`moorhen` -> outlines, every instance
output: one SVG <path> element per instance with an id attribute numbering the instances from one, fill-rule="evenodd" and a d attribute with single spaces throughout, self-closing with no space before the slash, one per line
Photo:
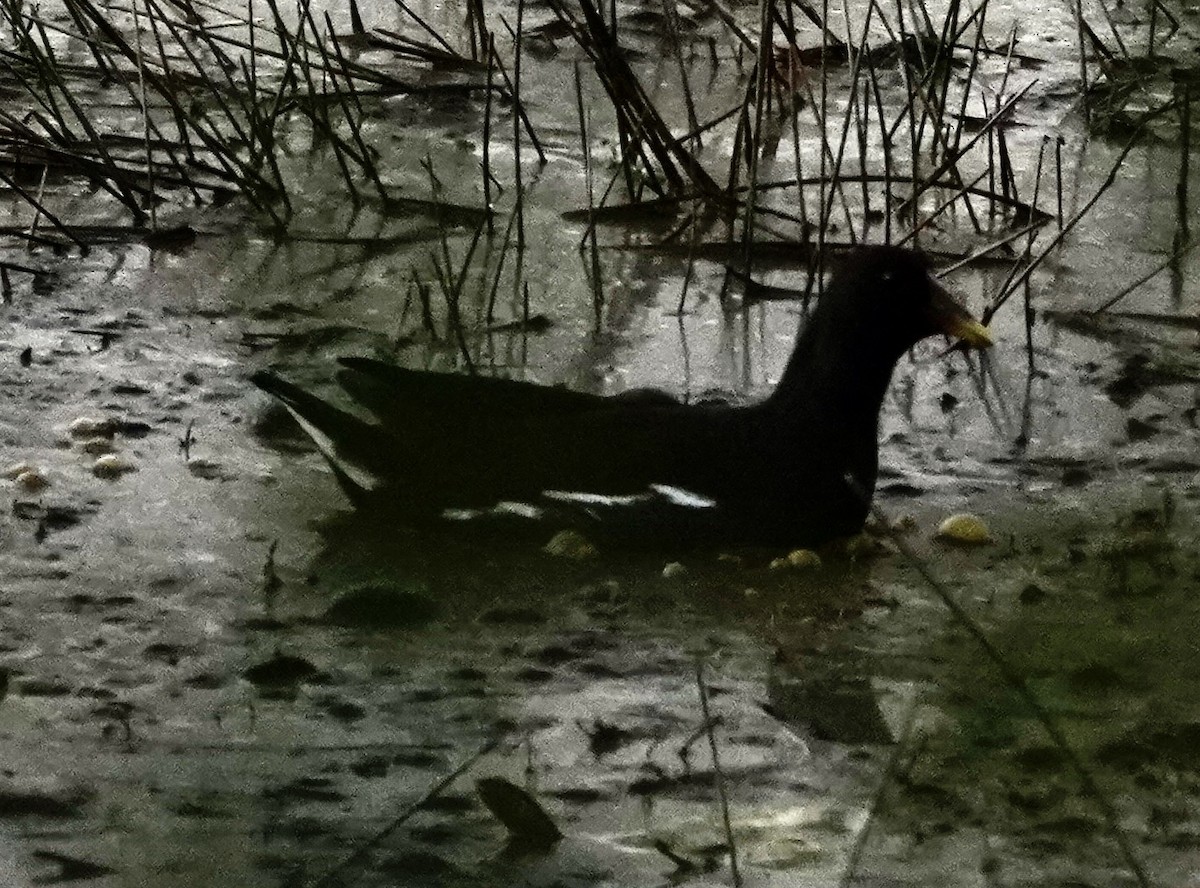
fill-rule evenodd
<path id="1" fill-rule="evenodd" d="M 979 348 L 991 345 L 989 333 L 932 278 L 926 257 L 909 249 L 867 245 L 846 253 L 803 329 L 777 388 L 762 402 L 747 406 L 681 403 L 665 393 L 649 391 L 603 396 L 511 380 L 409 370 L 370 358 L 342 357 L 339 383 L 376 421 L 363 420 L 268 372 L 255 373 L 253 383 L 278 398 L 316 442 L 357 507 L 383 509 L 409 522 L 494 513 L 499 502 L 528 504 L 506 510 L 595 521 L 597 529 L 620 527 L 622 540 L 672 546 L 735 545 L 808 546 L 861 530 L 877 475 L 878 415 L 895 363 L 917 341 L 940 332 Z"/>

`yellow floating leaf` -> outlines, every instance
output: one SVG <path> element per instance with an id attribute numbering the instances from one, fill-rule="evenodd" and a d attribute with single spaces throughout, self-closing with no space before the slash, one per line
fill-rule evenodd
<path id="1" fill-rule="evenodd" d="M 988 544 L 994 541 L 986 524 L 978 517 L 969 513 L 959 513 L 950 516 L 941 522 L 935 534 L 938 539 L 948 543 L 967 546 Z"/>
<path id="2" fill-rule="evenodd" d="M 542 551 L 551 556 L 578 560 L 586 560 L 597 556 L 597 550 L 594 545 L 581 534 L 572 530 L 564 530 L 555 534 L 543 548 Z"/>
<path id="3" fill-rule="evenodd" d="M 807 569 L 820 568 L 822 564 L 820 556 L 814 551 L 807 549 L 796 549 L 784 556 L 773 560 L 769 566 L 772 570 L 795 569 Z"/>

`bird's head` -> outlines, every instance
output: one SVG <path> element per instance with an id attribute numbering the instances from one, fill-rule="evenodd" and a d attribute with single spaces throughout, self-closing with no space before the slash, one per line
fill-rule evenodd
<path id="1" fill-rule="evenodd" d="M 847 253 L 837 266 L 821 300 L 833 323 L 865 347 L 897 355 L 928 336 L 943 334 L 976 348 L 988 348 L 993 342 L 985 326 L 970 315 L 932 275 L 928 260 L 923 254 L 906 248 L 889 246 L 864 246 Z"/>

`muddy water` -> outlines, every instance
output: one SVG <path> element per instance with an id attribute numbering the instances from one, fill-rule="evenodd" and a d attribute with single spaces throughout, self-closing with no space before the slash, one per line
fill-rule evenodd
<path id="1" fill-rule="evenodd" d="M 851 873 L 866 883 L 1129 883 L 1130 874 L 1103 812 L 1025 705 L 903 555 L 826 553 L 819 571 L 770 570 L 771 553 L 698 554 L 667 574 L 661 561 L 609 551 L 581 565 L 544 556 L 537 540 L 500 544 L 426 536 L 350 518 L 325 466 L 245 378 L 265 364 L 325 385 L 336 354 L 391 352 L 408 365 L 461 370 L 460 345 L 423 332 L 406 283 L 436 245 L 428 219 L 356 211 L 339 198 L 333 164 L 297 152 L 306 177 L 293 237 L 277 244 L 228 212 L 182 213 L 202 234 L 181 254 L 128 245 L 65 258 L 13 248 L 3 256 L 45 269 L 35 282 L 19 274 L 5 320 L 10 359 L 0 420 L 5 462 L 39 465 L 51 484 L 39 494 L 12 488 L 0 538 L 5 764 L 0 790 L 6 885 L 82 877 L 103 885 L 311 885 L 335 869 L 342 884 L 728 884 L 732 878 L 697 673 L 701 669 L 741 873 L 753 884 L 826 885 Z M 884 412 L 880 504 L 925 566 L 1007 656 L 1087 764 L 1134 850 L 1158 884 L 1192 884 L 1198 835 L 1196 784 L 1196 413 L 1194 331 L 1142 315 L 1195 316 L 1194 259 L 1138 290 L 1122 307 L 1139 315 L 1105 320 L 1053 313 L 1097 304 L 1161 261 L 1178 224 L 1171 200 L 1179 150 L 1170 143 L 1132 152 L 1110 192 L 1034 282 L 1033 374 L 1017 304 L 998 314 L 992 376 L 982 392 L 975 369 L 931 344 L 900 365 Z M 606 393 L 651 384 L 685 397 L 759 398 L 774 385 L 803 315 L 798 303 L 770 303 L 729 315 L 719 303 L 720 265 L 700 262 L 685 314 L 675 313 L 687 263 L 631 249 L 604 250 L 606 307 L 597 328 L 576 225 L 559 214 L 582 205 L 576 124 L 556 92 L 568 67 L 562 59 L 527 74 L 552 161 L 530 183 L 524 276 L 548 331 L 484 333 L 487 286 L 466 289 L 467 349 L 479 369 Z M 393 98 L 369 123 L 404 193 L 428 197 L 429 175 L 413 160 L 430 154 L 447 199 L 478 205 L 479 105 Z M 1121 145 L 1084 137 L 1054 86 L 1073 69 L 1065 44 L 1044 42 L 1040 86 L 1011 142 L 1026 170 L 1051 121 L 1068 136 L 1067 212 L 1091 196 Z M 567 838 L 539 852 L 506 847 L 506 831 L 473 791 L 479 777 L 503 777 L 534 792 Z M 118 420 L 112 446 L 134 471 L 102 480 L 72 422 L 83 416 Z M 945 549 L 930 539 L 938 520 L 968 508 L 988 520 L 996 543 L 976 550 Z M 951 281 L 979 311 L 1005 274 L 984 268 Z M 495 320 L 521 317 L 521 293 L 506 276 Z M 712 109 L 736 105 L 741 86 L 732 76 L 713 85 Z M 764 267 L 767 281 L 796 284 L 796 269 Z M 373 593 L 368 614 L 328 608 Z M 620 247 L 637 235 L 614 227 L 605 242 Z M 465 774 L 431 795 L 440 778 L 466 763 Z M 468 238 L 457 231 L 450 247 L 461 260 Z M 591 126 L 607 132 L 598 100 Z"/>

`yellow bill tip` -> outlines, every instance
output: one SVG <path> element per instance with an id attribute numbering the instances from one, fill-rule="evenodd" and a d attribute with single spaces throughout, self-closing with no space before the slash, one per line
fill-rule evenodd
<path id="1" fill-rule="evenodd" d="M 961 341 L 972 347 L 983 349 L 991 347 L 993 343 L 992 335 L 986 326 L 974 318 L 963 306 L 959 304 L 943 286 L 934 281 L 934 290 L 929 306 L 929 316 L 936 330 Z"/>
<path id="2" fill-rule="evenodd" d="M 961 318 L 954 318 L 946 326 L 945 330 L 947 334 L 956 338 L 975 348 L 985 349 L 990 347 L 995 343 L 988 328 L 970 316 Z"/>

